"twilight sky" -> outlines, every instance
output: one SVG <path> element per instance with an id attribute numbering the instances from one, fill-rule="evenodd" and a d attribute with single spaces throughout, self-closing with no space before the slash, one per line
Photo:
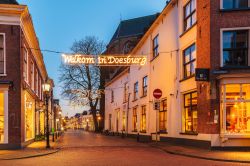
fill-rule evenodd
<path id="1" fill-rule="evenodd" d="M 96 36 L 107 44 L 115 31 L 122 17 L 123 20 L 137 17 L 154 14 L 161 11 L 165 7 L 166 0 L 16 0 L 21 4 L 28 5 L 33 21 L 37 35 L 39 39 L 41 49 L 52 50 L 63 52 L 70 52 L 70 48 L 73 42 L 90 35 Z M 60 95 L 61 91 L 58 79 L 60 74 L 58 70 L 61 62 L 61 55 L 53 53 L 43 52 L 45 62 L 49 75 L 54 81 L 56 86 L 55 89 L 55 98 L 59 99 L 63 110 L 63 114 L 71 116 L 78 112 L 82 112 L 85 108 L 75 108 L 68 105 L 68 101 L 62 99 Z"/>

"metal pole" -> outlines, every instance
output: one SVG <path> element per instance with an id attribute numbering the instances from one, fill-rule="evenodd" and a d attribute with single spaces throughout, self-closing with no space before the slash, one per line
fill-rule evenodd
<path id="1" fill-rule="evenodd" d="M 49 98 L 47 94 L 46 97 L 46 148 L 50 148 L 49 135 L 49 118 L 48 103 L 48 98 Z"/>
<path id="2" fill-rule="evenodd" d="M 126 128 L 127 132 L 126 130 L 126 134 L 128 137 L 128 123 L 129 109 L 129 105 L 130 97 L 130 93 L 128 93 L 128 97 L 127 110 L 127 121 Z"/>

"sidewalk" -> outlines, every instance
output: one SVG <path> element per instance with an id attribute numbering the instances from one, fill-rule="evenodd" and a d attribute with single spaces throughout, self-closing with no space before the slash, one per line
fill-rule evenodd
<path id="1" fill-rule="evenodd" d="M 51 138 L 50 140 L 50 144 L 51 148 L 50 149 L 46 149 L 46 142 L 45 140 L 41 141 L 38 141 L 31 144 L 26 147 L 26 148 L 18 150 L 0 150 L 0 160 L 6 160 L 23 159 L 27 158 L 38 157 L 43 156 L 55 153 L 59 151 L 60 149 L 58 145 L 57 144 L 58 140 L 60 140 L 60 138 L 54 142 L 53 143 Z"/>
<path id="2" fill-rule="evenodd" d="M 150 143 L 151 146 L 154 147 L 158 148 L 168 153 L 172 154 L 179 155 L 196 158 L 210 160 L 218 161 L 231 162 L 250 163 L 250 151 L 224 151 L 214 150 L 202 149 L 189 146 L 182 146 L 174 145 L 166 143 L 159 142 L 157 143 Z"/>

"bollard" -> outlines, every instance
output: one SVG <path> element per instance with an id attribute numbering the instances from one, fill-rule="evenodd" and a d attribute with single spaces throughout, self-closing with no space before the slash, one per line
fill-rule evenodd
<path id="1" fill-rule="evenodd" d="M 139 132 L 137 135 L 137 142 L 139 142 L 140 141 L 139 136 L 140 138 Z"/>

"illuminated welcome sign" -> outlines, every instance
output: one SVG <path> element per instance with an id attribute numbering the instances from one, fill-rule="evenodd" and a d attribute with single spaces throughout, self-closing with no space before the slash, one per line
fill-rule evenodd
<path id="1" fill-rule="evenodd" d="M 88 55 L 76 54 L 74 55 L 64 54 L 62 55 L 64 63 L 72 65 L 77 64 L 89 65 L 108 66 L 124 66 L 139 65 L 141 66 L 146 65 L 147 61 L 147 57 L 145 56 L 139 56 L 133 55 L 135 56 L 127 55 L 128 56 L 120 55 L 102 55 L 98 56 L 92 55 Z"/>

